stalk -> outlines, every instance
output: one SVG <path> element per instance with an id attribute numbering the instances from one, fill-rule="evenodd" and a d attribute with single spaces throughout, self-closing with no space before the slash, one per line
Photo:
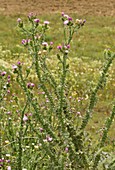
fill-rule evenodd
<path id="1" fill-rule="evenodd" d="M 24 114 L 28 104 L 28 101 L 27 101 L 22 111 L 22 113 L 20 123 L 20 127 L 18 141 L 19 146 L 18 155 L 17 166 L 18 170 L 22 170 L 22 155 L 23 157 L 22 152 L 22 145 L 23 131 L 23 127 L 24 121 L 23 120 Z"/>
<path id="2" fill-rule="evenodd" d="M 108 118 L 107 119 L 105 123 L 105 125 L 103 133 L 102 138 L 100 142 L 98 149 L 99 147 L 99 149 L 104 147 L 105 142 L 107 138 L 107 135 L 111 126 L 113 121 L 114 121 L 115 113 L 115 105 L 114 103 L 113 107 L 110 117 Z M 94 162 L 93 169 L 96 169 L 98 165 L 101 155 L 101 153 L 100 153 L 96 155 Z"/>
<path id="3" fill-rule="evenodd" d="M 85 129 L 86 125 L 87 125 L 89 120 L 94 107 L 96 103 L 96 100 L 97 94 L 100 88 L 101 89 L 103 86 L 103 84 L 106 78 L 106 75 L 110 66 L 111 66 L 112 62 L 115 57 L 115 54 L 111 54 L 111 56 L 109 57 L 107 62 L 104 67 L 102 71 L 102 73 L 97 85 L 91 95 L 90 100 L 89 106 L 85 115 L 82 121 L 82 123 L 80 129 L 81 130 Z"/>
<path id="4" fill-rule="evenodd" d="M 39 114 L 39 109 L 36 104 L 36 102 L 35 104 L 33 100 L 32 102 L 32 98 L 30 92 L 28 91 L 24 80 L 22 74 L 19 73 L 19 76 L 21 80 L 21 82 L 18 81 L 20 85 L 23 89 L 29 102 L 32 106 L 34 110 L 37 115 L 37 117 L 41 125 L 47 132 L 49 134 L 55 139 L 57 139 L 53 132 L 49 127 L 49 125 L 46 121 L 45 123 L 44 121 L 40 115 Z"/>

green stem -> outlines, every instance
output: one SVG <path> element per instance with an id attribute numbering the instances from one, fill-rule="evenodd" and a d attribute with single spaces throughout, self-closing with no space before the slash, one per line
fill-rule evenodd
<path id="1" fill-rule="evenodd" d="M 106 120 L 104 129 L 101 141 L 99 145 L 99 149 L 103 147 L 107 138 L 107 135 L 111 126 L 115 116 L 115 103 L 113 106 L 112 112 L 109 118 Z M 101 153 L 100 153 L 96 155 L 94 162 L 93 169 L 95 170 L 97 168 L 101 155 Z"/>
<path id="2" fill-rule="evenodd" d="M 82 123 L 80 129 L 81 130 L 83 130 L 86 126 L 90 118 L 90 116 L 96 103 L 96 97 L 97 93 L 102 86 L 104 81 L 109 68 L 111 66 L 112 62 L 115 57 L 115 53 L 113 56 L 112 53 L 110 58 L 109 58 L 107 63 L 104 67 L 100 78 L 96 87 L 92 93 L 90 99 L 90 101 L 89 106 L 84 118 L 83 117 Z"/>
<path id="3" fill-rule="evenodd" d="M 41 87 L 47 96 L 50 102 L 51 109 L 53 110 L 54 106 L 54 104 L 53 100 L 46 87 L 44 83 L 44 80 L 43 82 L 41 76 L 40 71 L 40 67 L 38 63 L 38 51 L 35 40 L 34 33 L 33 31 L 33 36 L 32 36 L 34 44 L 33 45 L 35 60 L 35 65 L 36 73 L 41 85 Z"/>
<path id="4" fill-rule="evenodd" d="M 115 106 L 114 104 L 112 112 L 110 116 L 106 121 L 105 126 L 102 137 L 100 144 L 100 147 L 103 147 L 107 137 L 108 132 L 114 119 L 115 115 Z"/>
<path id="5" fill-rule="evenodd" d="M 66 62 L 67 56 L 65 53 L 63 56 L 62 69 L 63 69 L 62 73 L 61 82 L 60 97 L 60 101 L 59 112 L 60 121 L 61 120 L 62 128 L 64 131 L 64 123 L 63 114 L 64 100 L 64 94 L 65 90 L 64 92 L 65 85 L 66 73 Z"/>
<path id="6" fill-rule="evenodd" d="M 22 87 L 27 97 L 30 104 L 31 104 L 34 109 L 34 110 L 37 115 L 37 117 L 41 125 L 47 132 L 49 134 L 55 139 L 57 140 L 56 136 L 54 134 L 50 128 L 48 123 L 44 122 L 44 121 L 39 114 L 39 109 L 36 104 L 36 102 L 35 104 L 33 100 L 32 102 L 32 98 L 30 92 L 28 91 L 24 80 L 22 74 L 21 75 L 19 71 L 19 76 L 21 80 L 21 84 L 19 81 L 20 86 Z"/>
<path id="7" fill-rule="evenodd" d="M 44 73 L 48 74 L 47 79 L 50 85 L 53 87 L 55 94 L 59 100 L 59 95 L 57 89 L 57 84 L 53 76 L 47 66 L 44 60 L 43 66 L 44 64 L 43 71 Z"/>
<path id="8" fill-rule="evenodd" d="M 20 126 L 19 134 L 18 141 L 19 146 L 18 157 L 17 166 L 18 164 L 17 168 L 18 166 L 18 170 L 22 170 L 22 144 L 23 130 L 23 125 L 24 121 L 23 120 L 24 114 L 28 104 L 28 101 L 27 101 L 22 111 L 21 119 Z"/>

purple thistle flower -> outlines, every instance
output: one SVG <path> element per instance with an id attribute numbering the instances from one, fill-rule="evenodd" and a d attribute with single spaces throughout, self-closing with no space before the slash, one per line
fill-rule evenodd
<path id="1" fill-rule="evenodd" d="M 46 25 L 49 25 L 49 21 L 44 21 L 45 26 Z"/>
<path id="2" fill-rule="evenodd" d="M 18 25 L 21 29 L 23 27 L 23 23 L 21 19 L 22 18 L 19 18 L 17 19 Z"/>
<path id="3" fill-rule="evenodd" d="M 40 128 L 40 132 L 43 132 L 43 128 Z"/>
<path id="4" fill-rule="evenodd" d="M 6 160 L 7 164 L 8 163 L 12 162 L 10 160 Z"/>
<path id="5" fill-rule="evenodd" d="M 46 99 L 46 103 L 49 103 L 49 101 L 50 100 Z"/>
<path id="6" fill-rule="evenodd" d="M 84 24 L 86 21 L 86 19 L 84 19 L 83 22 Z"/>
<path id="7" fill-rule="evenodd" d="M 53 42 L 50 42 L 50 45 L 53 45 Z"/>
<path id="8" fill-rule="evenodd" d="M 27 83 L 27 87 L 30 88 L 31 87 L 31 83 L 29 83 L 31 82 Z"/>
<path id="9" fill-rule="evenodd" d="M 78 111 L 77 114 L 78 115 L 82 114 Z"/>
<path id="10" fill-rule="evenodd" d="M 25 123 L 28 119 L 29 118 L 25 115 L 24 114 L 23 120 Z"/>
<path id="11" fill-rule="evenodd" d="M 69 149 L 68 148 L 67 146 L 65 149 L 65 150 L 67 153 Z"/>
<path id="12" fill-rule="evenodd" d="M 21 18 L 18 18 L 17 21 L 19 23 L 22 21 Z"/>
<path id="13" fill-rule="evenodd" d="M 64 12 L 62 12 L 61 15 L 64 16 Z"/>
<path id="14" fill-rule="evenodd" d="M 4 70 L 1 74 L 1 76 L 5 76 L 6 74 L 6 72 Z"/>
<path id="15" fill-rule="evenodd" d="M 69 49 L 70 48 L 70 44 L 69 43 L 66 47 Z"/>
<path id="16" fill-rule="evenodd" d="M 7 93 L 10 93 L 10 90 L 7 90 Z"/>
<path id="17" fill-rule="evenodd" d="M 57 45 L 57 49 L 60 49 L 61 51 L 62 47 L 60 44 L 58 47 Z"/>
<path id="18" fill-rule="evenodd" d="M 8 79 L 12 78 L 10 77 L 12 76 L 8 75 Z"/>
<path id="19" fill-rule="evenodd" d="M 28 45 L 29 42 L 30 44 L 30 39 L 23 39 L 22 42 L 23 45 Z"/>
<path id="20" fill-rule="evenodd" d="M 9 111 L 5 114 L 10 115 L 12 113 Z"/>
<path id="21" fill-rule="evenodd" d="M 34 83 L 31 83 L 31 87 L 34 87 L 35 86 Z"/>
<path id="22" fill-rule="evenodd" d="M 70 22 L 67 20 L 66 20 L 64 21 L 64 25 L 66 25 Z"/>
<path id="23" fill-rule="evenodd" d="M 42 93 L 43 94 L 45 94 L 44 90 Z"/>
<path id="24" fill-rule="evenodd" d="M 0 159 L 0 163 L 5 161 L 4 160 L 4 159 Z"/>
<path id="25" fill-rule="evenodd" d="M 7 83 L 10 83 L 10 79 L 6 80 L 9 82 Z"/>
<path id="26" fill-rule="evenodd" d="M 72 21 L 72 18 L 70 17 L 67 18 L 69 19 L 67 20 Z"/>
<path id="27" fill-rule="evenodd" d="M 83 26 L 85 24 L 86 20 L 85 18 L 84 20 L 83 20 L 81 25 Z"/>
<path id="28" fill-rule="evenodd" d="M 64 17 L 68 19 L 70 17 L 68 15 L 64 14 Z"/>
<path id="29" fill-rule="evenodd" d="M 50 142 L 53 140 L 51 137 L 47 137 L 47 141 Z"/>
<path id="30" fill-rule="evenodd" d="M 34 19 L 35 24 L 36 23 L 39 23 L 40 20 L 38 19 Z"/>
<path id="31" fill-rule="evenodd" d="M 22 41 L 23 46 L 24 45 L 26 44 L 26 40 L 24 38 Z"/>
<path id="32" fill-rule="evenodd" d="M 43 42 L 42 45 L 44 46 L 48 46 L 48 43 L 47 42 Z"/>
<path id="33" fill-rule="evenodd" d="M 35 86 L 35 84 L 30 82 L 28 84 L 27 82 L 27 87 L 31 89 Z"/>
<path id="34" fill-rule="evenodd" d="M 28 17 L 30 20 L 35 18 L 36 17 L 36 13 L 35 15 L 32 11 L 31 13 L 29 13 Z"/>
<path id="35" fill-rule="evenodd" d="M 29 13 L 28 17 L 30 18 L 34 15 L 32 11 L 31 13 Z"/>
<path id="36" fill-rule="evenodd" d="M 17 70 L 18 66 L 17 68 L 17 65 L 13 65 L 12 67 L 14 71 Z"/>
<path id="37" fill-rule="evenodd" d="M 7 170 L 11 170 L 11 166 L 9 166 L 8 165 Z"/>
<path id="38" fill-rule="evenodd" d="M 29 116 L 32 116 L 32 113 L 29 113 Z"/>
<path id="39" fill-rule="evenodd" d="M 19 65 L 21 65 L 21 62 L 19 61 L 16 63 Z"/>

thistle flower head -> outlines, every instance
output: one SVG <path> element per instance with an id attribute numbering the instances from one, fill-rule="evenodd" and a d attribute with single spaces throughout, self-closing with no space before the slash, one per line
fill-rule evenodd
<path id="1" fill-rule="evenodd" d="M 47 45 L 48 47 L 48 43 L 47 42 L 43 42 L 42 45 L 46 47 Z"/>
<path id="2" fill-rule="evenodd" d="M 36 14 L 35 14 L 32 12 L 31 11 L 28 15 L 29 20 L 35 19 L 36 18 Z"/>
<path id="3" fill-rule="evenodd" d="M 15 70 L 18 68 L 17 65 L 13 65 L 12 67 L 14 71 Z"/>
<path id="4" fill-rule="evenodd" d="M 30 43 L 30 39 L 23 39 L 22 42 L 23 45 L 25 46 L 29 44 Z"/>
<path id="5" fill-rule="evenodd" d="M 22 18 L 19 18 L 17 19 L 18 25 L 21 29 L 23 27 L 23 23 L 21 19 Z"/>
<path id="6" fill-rule="evenodd" d="M 1 76 L 5 76 L 6 74 L 6 72 L 4 70 L 1 74 Z"/>
<path id="7" fill-rule="evenodd" d="M 45 26 L 46 25 L 49 25 L 49 21 L 44 21 Z"/>
<path id="8" fill-rule="evenodd" d="M 29 118 L 25 115 L 24 114 L 23 120 L 25 123 L 28 119 Z"/>
<path id="9" fill-rule="evenodd" d="M 21 18 L 18 18 L 17 21 L 18 23 L 22 22 Z"/>
<path id="10" fill-rule="evenodd" d="M 66 20 L 64 21 L 64 25 L 66 25 L 70 22 L 67 20 Z"/>
<path id="11" fill-rule="evenodd" d="M 35 85 L 34 83 L 29 82 L 28 84 L 27 82 L 27 86 L 29 89 L 33 89 Z"/>
<path id="12" fill-rule="evenodd" d="M 34 22 L 38 24 L 40 21 L 39 19 L 34 19 Z"/>
<path id="13" fill-rule="evenodd" d="M 57 49 L 61 50 L 62 48 L 62 46 L 60 45 L 56 47 L 58 48 Z"/>
<path id="14" fill-rule="evenodd" d="M 64 12 L 62 12 L 61 15 L 64 16 Z"/>
<path id="15" fill-rule="evenodd" d="M 18 60 L 17 65 L 21 65 L 21 62 L 19 61 Z"/>
<path id="16" fill-rule="evenodd" d="M 65 150 L 67 153 L 69 149 L 68 148 L 67 146 L 65 149 Z"/>

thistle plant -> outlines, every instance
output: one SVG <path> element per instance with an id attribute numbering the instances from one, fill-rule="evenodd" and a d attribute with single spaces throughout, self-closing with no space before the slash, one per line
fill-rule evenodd
<path id="1" fill-rule="evenodd" d="M 102 137 L 97 146 L 91 146 L 94 145 L 85 129 L 88 124 L 93 112 L 94 107 L 96 103 L 98 95 L 98 91 L 102 89 L 106 82 L 106 77 L 108 70 L 111 65 L 114 58 L 115 58 L 115 54 L 108 50 L 105 51 L 106 59 L 100 78 L 90 97 L 89 105 L 80 122 L 79 116 L 73 117 L 72 103 L 69 101 L 67 93 L 68 91 L 67 75 L 69 74 L 69 63 L 71 44 L 75 34 L 84 26 L 86 20 L 77 19 L 75 20 L 63 12 L 61 18 L 63 26 L 63 41 L 61 45 L 57 45 L 57 49 L 55 49 L 53 42 L 47 41 L 47 30 L 50 29 L 50 21 L 42 21 L 33 13 L 28 14 L 28 26 L 21 20 L 23 19 L 17 18 L 18 26 L 26 38 L 22 40 L 22 44 L 28 52 L 28 66 L 25 66 L 23 62 L 19 61 L 12 66 L 15 82 L 20 90 L 19 96 L 13 93 L 10 97 L 10 101 L 4 105 L 6 110 L 11 109 L 12 113 L 9 118 L 5 115 L 2 125 L 3 130 L 5 126 L 9 127 L 5 129 L 6 136 L 1 138 L 1 167 L 5 168 L 7 162 L 5 157 L 7 150 L 12 156 L 11 164 L 6 167 L 19 170 L 26 169 L 36 170 L 39 169 L 57 169 L 61 170 L 72 169 L 98 169 L 99 162 L 102 158 L 102 151 L 106 141 L 108 132 L 114 119 L 115 109 L 114 105 L 110 116 L 107 120 L 105 124 Z M 57 50 L 57 54 L 55 56 L 57 63 L 55 67 L 55 75 L 54 70 L 50 69 L 51 65 L 50 61 L 52 56 L 52 50 Z M 6 93 L 1 94 L 1 102 L 5 102 L 3 99 Z M 1 72 L 2 79 L 6 76 L 6 72 Z M 113 166 L 113 162 L 110 162 L 108 167 Z M 1 84 L 2 92 L 5 85 Z M 10 107 L 6 106 L 10 103 Z M 77 125 L 74 121 L 78 122 Z"/>

